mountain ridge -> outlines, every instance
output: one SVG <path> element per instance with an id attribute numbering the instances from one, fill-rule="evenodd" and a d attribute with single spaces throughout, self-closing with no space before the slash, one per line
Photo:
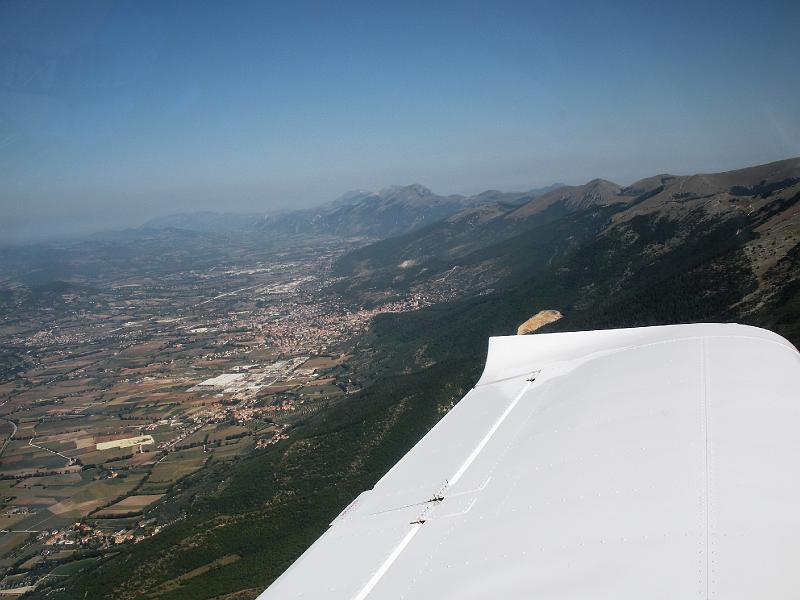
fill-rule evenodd
<path id="1" fill-rule="evenodd" d="M 618 253 L 647 239 L 641 251 L 652 260 L 667 256 L 711 232 L 732 227 L 733 248 L 756 284 L 755 296 L 744 295 L 738 300 L 763 304 L 797 279 L 800 270 L 791 267 L 793 256 L 800 254 L 800 159 L 791 159 L 724 173 L 683 176 L 655 175 L 623 188 L 606 180 L 593 180 L 582 186 L 568 186 L 518 205 L 495 202 L 465 209 L 439 222 L 397 237 L 386 239 L 351 251 L 334 264 L 334 274 L 339 278 L 333 289 L 357 301 L 381 302 L 397 294 L 426 289 L 446 273 L 453 295 L 464 296 L 517 284 L 523 276 L 535 274 L 587 244 L 601 244 L 613 238 L 620 247 L 608 251 Z"/>
<path id="2" fill-rule="evenodd" d="M 437 194 L 422 184 L 414 183 L 407 185 L 390 185 L 377 192 L 362 189 L 345 192 L 331 202 L 309 208 L 277 211 L 272 213 L 222 213 L 214 211 L 197 211 L 171 214 L 152 218 L 145 222 L 139 229 L 182 229 L 198 232 L 228 232 L 245 229 L 272 230 L 296 234 L 313 233 L 351 237 L 383 238 L 403 234 L 463 210 L 494 202 L 504 202 L 521 204 L 565 186 L 558 183 L 524 192 L 505 192 L 497 190 L 488 190 L 472 195 L 453 194 L 445 196 Z"/>

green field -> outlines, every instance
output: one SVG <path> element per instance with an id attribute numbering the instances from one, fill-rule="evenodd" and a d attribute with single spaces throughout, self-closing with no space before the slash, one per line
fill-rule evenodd
<path id="1" fill-rule="evenodd" d="M 151 473 L 148 479 L 148 484 L 171 484 L 199 469 L 205 462 L 209 455 L 203 452 L 202 447 L 187 449 L 170 453 L 164 460 L 154 465 Z"/>

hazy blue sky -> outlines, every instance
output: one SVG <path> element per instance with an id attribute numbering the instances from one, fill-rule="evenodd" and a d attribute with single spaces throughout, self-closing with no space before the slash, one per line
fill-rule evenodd
<path id="1" fill-rule="evenodd" d="M 648 174 L 723 170 L 800 155 L 800 2 L 645 3 L 585 2 L 244 2 L 94 2 L 0 2 L 0 236 L 19 236 L 57 224 L 64 229 L 140 223 L 153 214 L 199 209 L 258 211 L 324 202 L 349 189 L 420 182 L 441 193 L 476 192 L 486 188 L 523 189 L 559 181 L 579 183 L 599 175 L 625 184 Z"/>

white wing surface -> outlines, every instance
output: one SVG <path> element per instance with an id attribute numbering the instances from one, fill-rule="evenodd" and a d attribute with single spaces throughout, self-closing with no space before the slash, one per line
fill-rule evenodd
<path id="1" fill-rule="evenodd" d="M 262 600 L 317 599 L 346 600 L 537 598 L 631 600 L 798 598 L 800 589 L 800 354 L 786 340 L 766 330 L 739 325 L 704 324 L 491 338 L 486 368 L 476 387 L 373 487 L 356 498 L 319 540 L 258 598 Z"/>

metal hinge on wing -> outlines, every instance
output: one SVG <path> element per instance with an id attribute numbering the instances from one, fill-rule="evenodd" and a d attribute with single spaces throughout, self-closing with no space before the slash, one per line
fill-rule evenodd
<path id="1" fill-rule="evenodd" d="M 423 510 L 417 517 L 416 519 L 410 522 L 410 524 L 415 525 L 417 524 L 420 525 L 425 523 L 429 514 L 432 512 L 433 506 L 429 504 Z"/>
<path id="2" fill-rule="evenodd" d="M 447 505 L 439 506 L 445 499 L 444 491 L 447 486 L 443 486 L 442 491 L 426 503 L 425 507 L 415 520 L 410 523 L 420 525 L 432 519 L 448 518 L 462 516 L 470 511 L 477 501 L 477 497 L 488 485 L 492 477 L 488 477 L 479 487 L 454 493 L 447 493 Z"/>
<path id="3" fill-rule="evenodd" d="M 541 372 L 541 370 L 537 370 L 533 372 L 532 372 L 530 376 L 525 380 L 528 382 L 534 382 L 538 376 Z"/>
<path id="4" fill-rule="evenodd" d="M 430 502 L 440 502 L 444 500 L 445 494 L 449 485 L 449 481 L 445 481 L 440 487 L 434 494 L 432 498 L 427 501 Z"/>
<path id="5" fill-rule="evenodd" d="M 427 516 L 433 509 L 436 505 L 444 501 L 445 497 L 445 493 L 449 485 L 447 481 L 445 481 L 429 500 L 424 503 L 424 508 L 417 518 L 409 524 L 424 524 Z"/>

